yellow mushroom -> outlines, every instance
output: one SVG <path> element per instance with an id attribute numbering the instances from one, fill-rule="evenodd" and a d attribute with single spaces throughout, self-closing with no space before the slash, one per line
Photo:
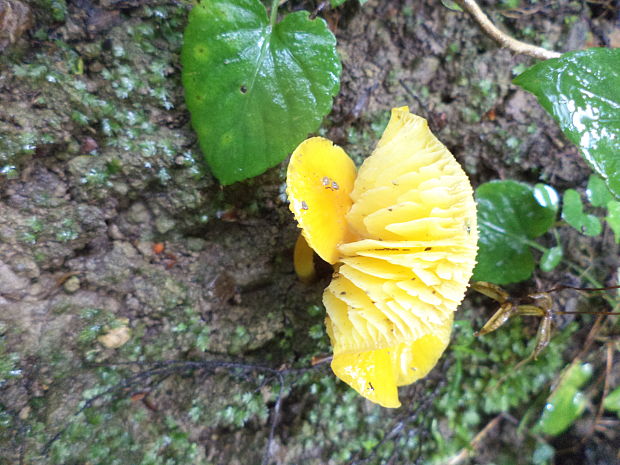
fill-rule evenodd
<path id="1" fill-rule="evenodd" d="M 434 366 L 449 342 L 454 312 L 462 300 L 474 267 L 477 248 L 477 232 L 476 211 L 472 188 L 465 173 L 444 145 L 430 132 L 426 120 L 409 112 L 407 107 L 393 109 L 390 121 L 374 152 L 365 160 L 356 177 L 353 163 L 342 149 L 323 138 L 309 138 L 294 151 L 288 168 L 287 189 L 292 210 L 309 245 L 324 259 L 336 267 L 333 280 L 324 292 L 323 301 L 327 311 L 326 326 L 333 348 L 332 368 L 335 374 L 365 397 L 385 407 L 400 407 L 397 387 L 409 384 L 425 376 Z"/>

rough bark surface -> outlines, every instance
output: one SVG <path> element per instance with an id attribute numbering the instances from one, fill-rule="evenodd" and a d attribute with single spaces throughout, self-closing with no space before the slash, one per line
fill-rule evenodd
<path id="1" fill-rule="evenodd" d="M 284 164 L 257 178 L 221 189 L 203 164 L 184 106 L 178 58 L 188 7 L 171 2 L 65 0 L 0 0 L 0 81 L 0 423 L 0 463 L 176 463 L 250 464 L 262 462 L 267 442 L 271 463 L 346 463 L 372 454 L 373 443 L 360 444 L 350 422 L 398 436 L 408 429 L 419 440 L 430 437 L 429 420 L 422 421 L 415 410 L 432 404 L 432 391 L 443 384 L 441 367 L 426 381 L 405 391 L 411 407 L 405 413 L 377 411 L 334 382 L 326 366 L 311 368 L 310 359 L 329 350 L 321 330 L 320 296 L 328 276 L 314 286 L 301 285 L 294 275 L 291 257 L 297 231 L 284 196 Z M 341 90 L 325 126 L 327 134 L 359 161 L 371 152 L 392 107 L 405 105 L 428 118 L 433 129 L 470 174 L 474 186 L 491 179 L 544 180 L 559 190 L 585 186 L 590 170 L 533 98 L 510 83 L 516 68 L 533 62 L 498 48 L 463 15 L 430 0 L 369 1 L 362 8 L 353 0 L 322 13 L 337 37 L 344 69 Z M 536 12 L 522 8 L 501 10 L 488 1 L 484 5 L 503 28 L 524 40 L 548 44 L 562 51 L 608 42 L 619 47 L 618 5 L 537 2 Z M 567 232 L 573 260 L 604 273 L 619 266 L 610 233 L 595 241 Z M 286 370 L 284 397 L 278 402 L 278 374 L 235 364 L 167 369 L 145 363 L 167 360 L 240 362 Z M 508 441 L 518 450 L 511 425 L 487 448 L 488 464 Z M 116 348 L 98 337 L 126 326 L 130 339 Z M 281 10 L 315 9 L 314 3 L 289 2 Z M 541 277 L 542 283 L 577 279 L 567 273 Z M 312 420 L 323 408 L 333 413 L 334 423 Z M 273 440 L 267 441 L 276 410 L 280 409 Z M 81 412 L 85 400 L 102 393 L 87 409 Z M 144 364 L 114 367 L 109 364 L 129 361 Z M 345 454 L 339 441 L 347 439 L 350 449 Z M 143 370 L 154 370 L 125 383 Z"/>

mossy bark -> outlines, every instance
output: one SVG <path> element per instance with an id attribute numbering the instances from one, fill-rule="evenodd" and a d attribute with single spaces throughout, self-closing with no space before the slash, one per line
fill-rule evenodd
<path id="1" fill-rule="evenodd" d="M 284 197 L 282 165 L 252 180 L 221 189 L 205 167 L 184 107 L 178 57 L 188 8 L 183 3 L 39 0 L 31 5 L 33 24 L 19 35 L 0 58 L 0 422 L 0 463 L 259 463 L 263 457 L 278 388 L 277 375 L 223 366 L 217 369 L 156 371 L 127 382 L 138 370 L 157 369 L 152 365 L 112 366 L 117 362 L 234 360 L 274 367 L 310 366 L 310 359 L 329 350 L 318 305 L 327 278 L 309 287 L 295 280 L 291 258 L 297 232 Z M 390 108 L 405 105 L 428 118 L 437 136 L 449 147 L 476 184 L 500 177 L 527 181 L 548 180 L 558 189 L 584 184 L 590 171 L 534 99 L 510 84 L 515 68 L 530 62 L 499 49 L 462 16 L 430 1 L 370 2 L 361 7 L 353 1 L 324 13 L 336 34 L 344 67 L 341 93 L 325 126 L 328 135 L 359 160 L 370 153 Z M 375 410 L 335 381 L 328 370 L 320 367 L 286 377 L 285 402 L 270 453 L 276 463 L 342 463 L 367 453 L 398 420 L 399 413 Z M 591 26 L 606 31 L 612 23 L 562 1 L 556 16 L 545 15 L 506 20 L 505 27 L 527 40 L 546 41 L 560 49 L 581 47 Z M 118 349 L 103 347 L 97 337 L 124 323 L 130 327 L 130 340 Z M 411 409 L 432 404 L 415 386 L 404 393 Z M 428 424 L 409 414 L 411 431 L 429 437 Z M 603 245 L 574 238 L 576 251 Z M 420 386 L 438 386 L 440 371 Z M 85 400 L 102 395 L 79 414 Z M 415 458 L 417 442 L 405 453 Z M 595 262 L 604 270 L 615 264 Z M 448 353 L 445 368 L 454 359 Z"/>

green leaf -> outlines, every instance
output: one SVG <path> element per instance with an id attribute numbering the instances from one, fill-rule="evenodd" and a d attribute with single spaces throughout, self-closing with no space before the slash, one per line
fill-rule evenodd
<path id="1" fill-rule="evenodd" d="M 559 210 L 560 198 L 556 190 L 552 187 L 548 185 L 540 183 L 537 183 L 534 187 L 534 196 L 536 200 L 541 206 L 552 209 L 555 213 Z"/>
<path id="2" fill-rule="evenodd" d="M 532 456 L 532 461 L 534 465 L 545 465 L 551 463 L 555 456 L 555 449 L 550 445 L 542 441 L 537 441 L 536 447 Z"/>
<path id="3" fill-rule="evenodd" d="M 534 189 L 528 185 L 512 181 L 495 181 L 483 184 L 476 189 L 476 197 L 478 205 L 479 244 L 478 263 L 474 271 L 473 279 L 502 284 L 521 281 L 531 277 L 535 264 L 530 248 L 531 240 L 545 233 L 554 224 L 556 213 L 553 207 L 539 205 L 534 195 Z"/>
<path id="4" fill-rule="evenodd" d="M 586 193 L 589 201 L 593 206 L 598 207 L 603 207 L 607 205 L 609 201 L 613 200 L 613 196 L 607 187 L 605 183 L 599 176 L 595 175 L 590 175 L 588 182 Z"/>
<path id="5" fill-rule="evenodd" d="M 577 145 L 581 150 L 585 159 L 604 180 L 615 197 L 620 198 L 620 109 L 620 49 L 592 48 L 585 50 L 567 53 L 558 58 L 546 60 L 533 66 L 515 78 L 513 82 L 537 96 L 539 102 L 557 121 L 567 138 Z"/>
<path id="6" fill-rule="evenodd" d="M 553 270 L 560 262 L 563 256 L 563 252 L 562 247 L 559 245 L 546 250 L 543 254 L 540 261 L 539 265 L 542 271 L 549 272 Z"/>
<path id="7" fill-rule="evenodd" d="M 602 226 L 600 220 L 595 216 L 584 212 L 583 205 L 580 194 L 575 189 L 569 189 L 564 192 L 563 201 L 562 218 L 570 225 L 582 233 L 589 236 L 594 236 L 599 235 L 602 231 Z"/>
<path id="8" fill-rule="evenodd" d="M 301 11 L 287 15 L 281 22 L 274 24 L 276 15 L 272 13 L 272 23 L 267 17 L 266 10 L 258 0 L 204 0 L 192 9 L 184 36 L 184 43 L 181 55 L 183 70 L 182 76 L 187 104 L 201 148 L 213 172 L 222 184 L 230 184 L 259 174 L 282 161 L 308 134 L 316 130 L 332 106 L 332 99 L 338 91 L 341 66 L 335 47 L 336 41 L 322 18 L 309 19 L 309 12 Z"/>
<path id="9" fill-rule="evenodd" d="M 460 12 L 464 11 L 462 9 L 455 1 L 451 0 L 440 0 L 443 5 L 443 6 L 451 10 Z"/>
<path id="10" fill-rule="evenodd" d="M 608 211 L 606 218 L 607 223 L 614 233 L 616 243 L 620 243 L 620 202 L 612 200 L 607 203 L 607 207 Z"/>
<path id="11" fill-rule="evenodd" d="M 587 400 L 579 388 L 589 380 L 592 374 L 592 367 L 589 363 L 571 365 L 563 375 L 560 382 L 548 399 L 544 409 L 538 422 L 534 428 L 534 432 L 540 432 L 551 435 L 558 435 L 572 425 L 574 421 L 580 417 L 586 406 Z"/>
<path id="12" fill-rule="evenodd" d="M 604 408 L 609 411 L 613 411 L 620 416 L 620 387 L 618 387 L 607 395 L 603 403 Z"/>
<path id="13" fill-rule="evenodd" d="M 347 0 L 330 0 L 330 6 L 333 8 L 337 7 L 343 4 Z"/>

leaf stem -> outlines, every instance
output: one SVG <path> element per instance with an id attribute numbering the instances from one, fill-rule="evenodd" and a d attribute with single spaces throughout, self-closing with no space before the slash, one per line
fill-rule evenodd
<path id="1" fill-rule="evenodd" d="M 272 29 L 275 27 L 277 18 L 277 13 L 279 4 L 279 0 L 272 0 L 272 2 L 270 14 L 270 25 Z"/>
<path id="2" fill-rule="evenodd" d="M 509 49 L 518 54 L 524 54 L 539 59 L 547 59 L 560 57 L 560 53 L 552 51 L 520 41 L 511 37 L 497 28 L 474 0 L 455 0 L 456 3 L 471 16 L 485 34 L 491 38 L 501 46 Z"/>
<path id="3" fill-rule="evenodd" d="M 585 269 L 573 262 L 565 258 L 560 261 L 570 268 L 591 285 L 596 288 L 601 288 L 606 287 L 594 277 Z M 537 243 L 531 240 L 525 239 L 523 243 L 543 253 L 544 253 L 550 249 Z M 614 310 L 619 304 L 616 298 L 611 297 L 610 295 L 605 293 L 603 297 L 610 305 Z"/>
<path id="4" fill-rule="evenodd" d="M 523 239 L 522 242 L 527 245 L 539 251 L 544 253 L 548 251 L 549 250 L 547 247 L 543 246 L 532 240 L 527 239 Z"/>

